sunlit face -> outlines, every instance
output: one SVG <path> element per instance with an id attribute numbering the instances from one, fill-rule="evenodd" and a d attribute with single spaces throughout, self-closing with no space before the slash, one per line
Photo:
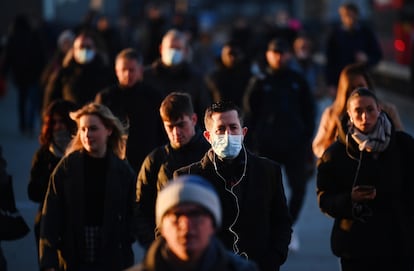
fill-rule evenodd
<path id="1" fill-rule="evenodd" d="M 86 49 L 91 51 L 95 51 L 96 49 L 95 43 L 91 37 L 85 35 L 81 35 L 75 38 L 73 45 L 73 54 L 75 59 L 77 59 L 78 62 L 82 62 L 76 58 L 79 57 L 78 56 L 81 50 Z"/>
<path id="2" fill-rule="evenodd" d="M 284 66 L 287 61 L 289 58 L 289 54 L 286 52 L 283 53 L 281 52 L 271 50 L 267 50 L 266 53 L 266 59 L 270 68 L 273 69 L 278 69 Z"/>
<path id="3" fill-rule="evenodd" d="M 355 23 L 356 23 L 357 19 L 357 15 L 355 12 L 344 7 L 340 7 L 339 9 L 339 13 L 343 26 L 348 29 L 352 28 Z"/>
<path id="4" fill-rule="evenodd" d="M 134 59 L 120 58 L 116 60 L 115 68 L 116 74 L 120 85 L 126 87 L 131 87 L 137 83 L 138 81 L 142 80 L 143 69 L 141 65 Z"/>
<path id="5" fill-rule="evenodd" d="M 241 56 L 241 52 L 240 49 L 227 45 L 223 47 L 221 53 L 221 59 L 223 64 L 227 67 L 233 67 L 237 62 Z"/>
<path id="6" fill-rule="evenodd" d="M 165 238 L 169 248 L 181 261 L 193 261 L 199 258 L 208 246 L 209 242 L 215 231 L 214 223 L 211 215 L 207 211 L 196 204 L 192 203 L 185 203 L 177 206 L 167 212 L 162 219 L 160 229 L 161 235 Z"/>
<path id="7" fill-rule="evenodd" d="M 112 130 L 105 127 L 102 121 L 98 116 L 94 115 L 82 115 L 79 120 L 79 127 L 80 139 L 82 144 L 85 149 L 91 156 L 96 157 L 104 157 L 106 152 L 108 138 L 111 134 Z"/>
<path id="8" fill-rule="evenodd" d="M 173 148 L 179 148 L 189 143 L 192 138 L 195 134 L 195 126 L 197 122 L 197 118 L 196 114 L 191 115 L 193 116 L 183 115 L 182 117 L 175 121 L 164 120 L 163 122 L 165 130 L 168 136 L 170 143 Z"/>
<path id="9" fill-rule="evenodd" d="M 366 96 L 360 96 L 356 97 L 352 97 L 349 101 L 348 110 L 348 114 L 355 128 L 366 134 L 371 132 L 374 128 L 377 122 L 379 116 L 380 110 L 374 98 Z"/>
<path id="10" fill-rule="evenodd" d="M 233 110 L 225 112 L 217 112 L 213 113 L 210 121 L 208 124 L 207 130 L 204 133 L 205 138 L 212 144 L 212 134 L 221 135 L 225 134 L 234 135 L 241 135 L 245 136 L 247 132 L 247 127 L 241 127 L 240 121 L 238 117 L 238 114 L 236 110 Z"/>

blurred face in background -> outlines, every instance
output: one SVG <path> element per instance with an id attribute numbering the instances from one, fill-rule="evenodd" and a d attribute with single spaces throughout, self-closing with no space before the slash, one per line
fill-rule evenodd
<path id="1" fill-rule="evenodd" d="M 226 45 L 222 48 L 221 55 L 221 59 L 224 66 L 229 68 L 233 67 L 238 63 L 239 63 L 242 57 L 242 53 L 240 49 L 236 47 L 227 45 Z"/>
<path id="2" fill-rule="evenodd" d="M 306 38 L 302 37 L 298 37 L 294 42 L 293 47 L 295 55 L 299 60 L 309 59 L 312 55 L 311 41 Z"/>
<path id="3" fill-rule="evenodd" d="M 96 49 L 95 44 L 92 38 L 86 35 L 79 35 L 75 40 L 73 46 L 73 53 L 75 61 L 81 64 L 86 64 L 92 61 L 94 58 L 96 54 Z"/>
<path id="4" fill-rule="evenodd" d="M 184 36 L 180 38 L 170 35 L 163 38 L 160 48 L 161 59 L 164 65 L 169 66 L 173 66 L 178 65 L 185 61 L 186 55 L 187 54 L 186 41 L 184 40 Z"/>
<path id="5" fill-rule="evenodd" d="M 358 14 L 354 11 L 345 7 L 340 7 L 339 9 L 339 13 L 342 24 L 346 29 L 351 29 L 356 24 L 358 16 Z"/>
<path id="6" fill-rule="evenodd" d="M 270 68 L 274 70 L 284 67 L 288 60 L 290 56 L 291 55 L 287 52 L 284 52 L 271 50 L 267 50 L 266 53 L 266 59 Z"/>
<path id="7" fill-rule="evenodd" d="M 124 87 L 130 87 L 134 86 L 137 82 L 141 81 L 143 77 L 143 69 L 142 65 L 138 63 L 137 59 L 120 58 L 116 60 L 115 67 L 116 75 L 118 79 L 120 85 Z"/>

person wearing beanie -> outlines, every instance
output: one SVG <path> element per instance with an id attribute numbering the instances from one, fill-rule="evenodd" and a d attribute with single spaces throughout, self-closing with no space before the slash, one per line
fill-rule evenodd
<path id="1" fill-rule="evenodd" d="M 220 200 L 213 187 L 204 178 L 194 175 L 183 175 L 171 181 L 158 193 L 156 204 L 156 222 L 160 232 L 160 237 L 154 240 L 140 263 L 127 270 L 132 271 L 184 270 L 189 271 L 196 270 L 209 271 L 218 270 L 257 271 L 258 269 L 255 263 L 241 257 L 226 249 L 215 236 L 216 230 L 221 226 L 222 214 Z"/>

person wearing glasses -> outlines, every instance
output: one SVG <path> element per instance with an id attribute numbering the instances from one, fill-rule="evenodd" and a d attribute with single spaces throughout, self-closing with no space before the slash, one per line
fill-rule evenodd
<path id="1" fill-rule="evenodd" d="M 186 270 L 195 270 L 214 271 L 218 270 L 227 271 L 233 270 L 238 271 L 258 271 L 256 264 L 232 253 L 232 251 L 226 249 L 223 245 L 215 236 L 216 231 L 222 226 L 222 214 L 220 200 L 213 187 L 202 177 L 194 175 L 184 175 L 168 183 L 159 193 L 156 202 L 156 222 L 160 230 L 161 236 L 154 241 L 146 253 L 142 262 L 126 271 Z"/>
<path id="2" fill-rule="evenodd" d="M 287 258 L 289 244 L 291 236 L 291 219 L 288 209 L 282 179 L 281 168 L 279 164 L 266 158 L 257 156 L 246 149 L 243 142 L 248 128 L 243 126 L 243 118 L 240 109 L 232 102 L 218 102 L 211 105 L 206 109 L 204 120 L 206 129 L 204 135 L 211 147 L 200 161 L 181 168 L 174 172 L 175 177 L 186 174 L 194 174 L 202 176 L 208 180 L 218 192 L 223 208 L 223 219 L 222 226 L 218 232 L 218 236 L 228 249 L 256 262 L 262 271 L 277 271 Z"/>

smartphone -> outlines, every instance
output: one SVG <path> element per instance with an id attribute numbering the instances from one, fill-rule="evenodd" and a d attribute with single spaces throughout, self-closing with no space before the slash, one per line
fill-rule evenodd
<path id="1" fill-rule="evenodd" d="M 371 191 L 375 190 L 375 186 L 371 185 L 359 185 L 357 189 L 357 191 L 364 192 L 373 192 Z"/>

